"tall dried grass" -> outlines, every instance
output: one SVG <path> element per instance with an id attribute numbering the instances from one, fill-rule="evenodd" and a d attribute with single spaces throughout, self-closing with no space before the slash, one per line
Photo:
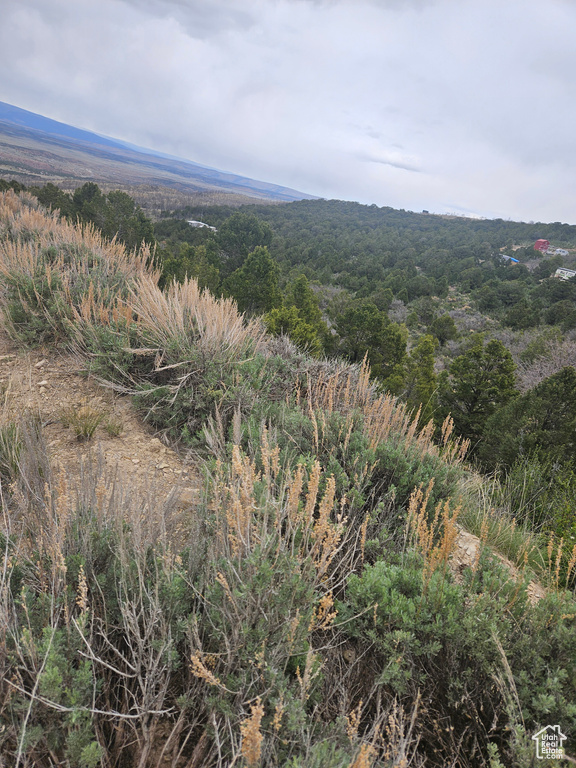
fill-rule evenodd
<path id="1" fill-rule="evenodd" d="M 351 533 L 347 526 L 346 499 L 336 500 L 334 477 L 324 477 L 319 462 L 315 461 L 308 471 L 301 463 L 293 470 L 286 468 L 281 469 L 278 463 L 278 449 L 269 442 L 265 425 L 261 440 L 263 472 L 258 471 L 255 461 L 245 455 L 237 445 L 233 446 L 230 466 L 219 463 L 211 483 L 211 496 L 209 508 L 216 520 L 220 556 L 234 559 L 246 557 L 258 548 L 274 546 L 277 557 L 284 552 L 313 564 L 319 584 L 335 586 L 361 559 L 360 547 L 349 546 Z M 334 562 L 338 562 L 338 576 L 331 573 Z"/>
<path id="2" fill-rule="evenodd" d="M 8 302 L 19 302 L 24 313 L 45 323 L 46 327 L 62 331 L 63 322 L 87 315 L 87 307 L 112 308 L 127 294 L 128 286 L 137 278 L 145 275 L 150 280 L 157 281 L 160 273 L 154 267 L 150 248 L 145 246 L 131 253 L 119 242 L 106 240 L 93 226 L 76 224 L 59 219 L 56 212 L 47 213 L 27 193 L 17 196 L 11 190 L 0 194 L 0 277 L 4 285 L 1 300 L 6 328 L 17 338 L 20 330 L 8 310 Z"/>
<path id="3" fill-rule="evenodd" d="M 425 590 L 434 572 L 439 569 L 445 572 L 450 558 L 454 551 L 458 535 L 458 529 L 456 521 L 461 510 L 460 504 L 451 510 L 450 499 L 437 504 L 433 518 L 429 521 L 428 505 L 433 485 L 432 479 L 424 492 L 422 488 L 415 489 L 410 500 L 408 514 L 408 524 L 412 543 L 421 553 L 424 559 L 423 577 Z"/>
<path id="4" fill-rule="evenodd" d="M 263 325 L 257 320 L 247 320 L 238 312 L 235 302 L 230 299 L 216 299 L 207 291 L 199 288 L 197 281 L 188 278 L 182 284 L 174 282 L 164 291 L 159 289 L 154 278 L 148 275 L 142 275 L 137 278 L 130 289 L 130 306 L 134 314 L 138 328 L 152 343 L 165 350 L 171 349 L 171 357 L 189 354 L 192 346 L 209 355 L 224 354 L 230 356 L 241 355 L 252 343 L 256 349 L 264 334 Z"/>
<path id="5" fill-rule="evenodd" d="M 369 440 L 370 448 L 375 449 L 379 443 L 392 439 L 401 441 L 408 447 L 415 447 L 421 456 L 425 454 L 442 457 L 449 465 L 462 464 L 469 447 L 469 441 L 452 437 L 453 425 L 452 419 L 448 416 L 442 426 L 440 444 L 434 442 L 433 437 L 435 429 L 432 420 L 420 430 L 419 425 L 420 411 L 415 415 L 396 397 L 388 393 L 380 393 L 375 382 L 370 379 L 370 367 L 365 359 L 359 367 L 342 364 L 334 370 L 326 366 L 307 376 L 305 388 L 309 411 L 318 409 L 326 413 L 338 412 L 348 414 L 356 412 L 362 414 L 364 421 L 364 431 Z"/>
<path id="6" fill-rule="evenodd" d="M 4 237 L 0 238 L 0 273 L 5 275 L 17 270 L 22 270 L 32 276 L 43 250 L 53 246 L 62 251 L 51 263 L 55 267 L 61 268 L 72 276 L 76 274 L 89 274 L 93 268 L 95 258 L 99 257 L 98 266 L 103 278 L 120 273 L 126 278 L 134 278 L 143 274 L 160 277 L 158 271 L 153 268 L 150 249 L 144 246 L 136 252 L 129 252 L 121 242 L 107 240 L 92 224 L 82 225 L 59 219 L 58 212 L 48 212 L 28 193 L 15 194 L 11 189 L 0 194 L 0 232 L 4 232 Z"/>

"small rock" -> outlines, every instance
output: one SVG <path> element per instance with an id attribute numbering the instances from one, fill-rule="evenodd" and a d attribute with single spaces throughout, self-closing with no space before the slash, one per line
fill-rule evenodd
<path id="1" fill-rule="evenodd" d="M 138 459 L 132 459 L 132 461 L 135 465 L 136 464 L 140 463 L 140 460 Z"/>
<path id="2" fill-rule="evenodd" d="M 40 386 L 39 390 L 40 394 L 45 394 L 46 392 L 46 388 L 44 386 Z"/>
<path id="3" fill-rule="evenodd" d="M 45 365 L 47 362 L 46 358 L 36 363 L 34 367 L 38 369 Z"/>
<path id="4" fill-rule="evenodd" d="M 44 381 L 39 382 L 39 387 L 44 387 L 48 385 L 48 381 L 46 380 L 42 380 Z"/>

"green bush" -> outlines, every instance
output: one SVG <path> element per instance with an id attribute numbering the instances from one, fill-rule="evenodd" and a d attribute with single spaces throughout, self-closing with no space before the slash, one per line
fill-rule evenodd
<path id="1" fill-rule="evenodd" d="M 50 270 L 45 261 L 37 264 L 33 274 L 15 273 L 5 276 L 6 292 L 5 304 L 8 326 L 17 339 L 30 346 L 59 341 L 66 337 L 71 314 L 70 308 L 66 303 L 63 296 L 61 275 L 56 271 Z"/>
<path id="2" fill-rule="evenodd" d="M 549 722 L 561 722 L 570 733 L 576 724 L 576 636 L 573 625 L 576 607 L 573 597 L 553 593 L 531 608 L 525 585 L 517 585 L 499 563 L 483 554 L 476 571 L 468 570 L 464 585 L 455 584 L 448 575 L 439 570 L 427 577 L 418 558 L 411 554 L 400 559 L 393 555 L 366 568 L 361 576 L 351 575 L 339 615 L 343 630 L 371 660 L 364 673 L 373 675 L 374 685 L 387 696 L 413 703 L 421 697 L 426 704 L 426 718 L 422 724 L 428 754 L 448 753 L 449 745 L 445 735 L 428 731 L 430 721 L 450 723 L 451 736 L 473 765 L 481 765 L 489 741 L 499 744 L 500 753 L 516 764 L 508 733 L 522 722 L 530 733 Z M 510 706 L 513 698 L 520 711 Z M 521 739 L 516 746 L 519 754 L 522 748 Z"/>

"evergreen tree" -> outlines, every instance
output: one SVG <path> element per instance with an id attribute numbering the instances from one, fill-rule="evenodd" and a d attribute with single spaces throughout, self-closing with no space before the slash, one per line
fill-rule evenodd
<path id="1" fill-rule="evenodd" d="M 452 340 L 457 338 L 458 332 L 453 318 L 449 314 L 445 314 L 434 319 L 430 325 L 429 332 L 437 338 L 442 347 L 448 340 Z"/>
<path id="2" fill-rule="evenodd" d="M 225 256 L 225 262 L 224 267 L 226 274 L 230 274 L 237 269 L 241 267 L 245 259 L 258 247 L 269 247 L 272 241 L 272 230 L 269 224 L 258 219 L 255 215 L 238 211 L 225 220 L 218 232 L 218 243 Z"/>
<path id="3" fill-rule="evenodd" d="M 300 274 L 291 286 L 288 292 L 286 302 L 288 306 L 295 306 L 298 310 L 299 317 L 304 321 L 314 327 L 320 326 L 322 322 L 322 316 L 316 296 L 310 287 L 308 280 L 304 274 Z"/>
<path id="4" fill-rule="evenodd" d="M 371 301 L 362 300 L 351 302 L 342 314 L 337 318 L 336 329 L 342 340 L 342 352 L 353 362 L 359 362 L 367 355 L 373 374 L 385 380 L 386 386 L 396 393 L 402 385 L 404 373 L 403 366 L 406 354 L 406 329 L 390 321 L 386 314 L 379 311 Z"/>
<path id="5" fill-rule="evenodd" d="M 160 284 L 162 287 L 174 280 L 181 282 L 187 277 L 196 279 L 200 287 L 216 295 L 220 284 L 220 273 L 207 247 L 203 245 L 194 247 L 185 242 L 178 246 L 167 246 L 161 250 L 160 255 L 162 262 L 162 272 Z"/>
<path id="6" fill-rule="evenodd" d="M 226 281 L 224 287 L 237 302 L 240 310 L 258 314 L 268 312 L 281 304 L 281 297 L 278 285 L 279 269 L 277 263 L 273 260 L 267 247 L 259 246 L 248 255 L 243 265 L 233 273 Z"/>
<path id="7" fill-rule="evenodd" d="M 441 384 L 440 399 L 444 414 L 451 413 L 458 433 L 476 443 L 482 434 L 486 420 L 518 394 L 515 384 L 515 364 L 510 353 L 500 341 L 492 340 L 485 345 L 481 336 L 476 343 L 466 352 L 455 359 L 449 369 L 450 377 L 444 376 Z"/>
<path id="8" fill-rule="evenodd" d="M 404 393 L 408 406 L 413 410 L 421 409 L 420 423 L 424 425 L 432 419 L 435 413 L 437 402 L 437 378 L 434 367 L 435 352 L 438 347 L 438 340 L 433 336 L 428 334 L 421 337 L 412 351 L 407 361 L 406 383 Z"/>
<path id="9" fill-rule="evenodd" d="M 518 457 L 529 455 L 537 449 L 554 459 L 563 460 L 576 455 L 576 370 L 569 365 L 541 382 L 532 390 L 511 402 L 488 419 L 483 432 L 483 439 L 478 453 L 485 466 L 492 469 L 498 465 L 511 466 Z"/>
<path id="10" fill-rule="evenodd" d="M 268 332 L 274 335 L 286 334 L 290 337 L 292 341 L 307 350 L 314 355 L 319 355 L 322 350 L 322 342 L 315 327 L 302 318 L 299 311 L 295 305 L 275 308 L 265 315 L 264 318 Z"/>

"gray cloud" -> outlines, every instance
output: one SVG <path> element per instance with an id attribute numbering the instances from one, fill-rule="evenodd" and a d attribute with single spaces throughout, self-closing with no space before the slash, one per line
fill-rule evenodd
<path id="1" fill-rule="evenodd" d="M 414 209 L 461 210 L 504 217 L 576 221 L 576 142 L 573 131 L 576 96 L 576 51 L 571 40 L 576 24 L 576 6 L 567 0 L 506 0 L 408 0 L 98 0 L 3 0 L 0 33 L 0 99 L 63 121 L 224 169 L 294 187 L 315 194 Z"/>
<path id="2" fill-rule="evenodd" d="M 400 152 L 393 150 L 385 153 L 381 153 L 379 156 L 373 155 L 364 155 L 360 154 L 357 156 L 360 161 L 385 165 L 407 171 L 420 173 L 422 170 L 417 162 L 415 158 L 411 158 Z"/>
<path id="3" fill-rule="evenodd" d="M 127 5 L 134 7 L 138 12 L 148 14 L 157 18 L 173 18 L 181 24 L 192 37 L 202 39 L 227 30 L 245 30 L 257 23 L 257 15 L 253 13 L 251 9 L 238 7 L 238 3 L 231 0 L 182 0 L 121 0 Z"/>

